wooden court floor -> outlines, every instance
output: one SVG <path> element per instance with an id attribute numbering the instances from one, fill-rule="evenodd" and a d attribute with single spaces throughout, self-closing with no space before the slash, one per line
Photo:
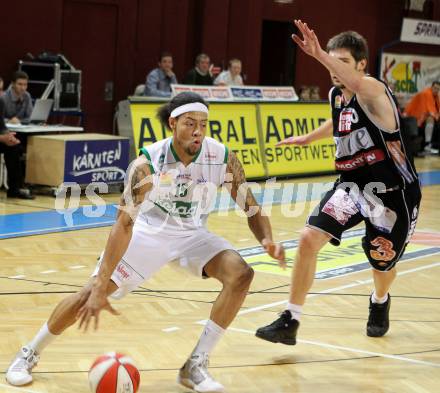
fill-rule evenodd
<path id="1" fill-rule="evenodd" d="M 330 391 L 337 393 L 434 393 L 440 390 L 440 185 L 424 187 L 420 217 L 413 243 L 415 248 L 426 248 L 414 258 L 398 264 L 399 275 L 392 289 L 391 329 L 384 338 L 369 338 L 365 334 L 369 295 L 372 289 L 370 270 L 316 280 L 306 305 L 296 346 L 292 347 L 264 342 L 253 336 L 255 329 L 272 321 L 283 308 L 279 303 L 287 298 L 289 278 L 273 265 L 268 273 L 257 269 L 250 292 L 240 313 L 212 355 L 210 370 L 213 376 L 225 385 L 227 392 L 254 393 L 317 393 Z M 77 290 L 87 280 L 104 245 L 110 227 L 0 240 L 0 392 L 65 393 L 88 393 L 87 371 L 95 357 L 110 350 L 130 354 L 141 371 L 141 393 L 186 392 L 175 383 L 178 370 L 194 346 L 202 329 L 199 322 L 207 318 L 220 287 L 214 280 L 200 280 L 168 265 L 136 292 L 113 304 L 121 312 L 120 316 L 102 315 L 100 330 L 85 335 L 74 326 L 44 351 L 39 365 L 34 371 L 34 384 L 21 388 L 8 387 L 4 379 L 4 371 L 20 346 L 29 340 L 46 320 L 56 303 L 68 294 Z M 229 240 L 239 249 L 256 245 L 244 219 L 234 214 L 214 213 L 209 221 L 210 229 Z M 274 235 L 277 240 L 297 239 L 308 211 L 317 202 L 303 203 L 304 211 L 295 218 L 282 217 L 282 205 L 273 206 L 271 214 Z M 31 211 L 52 208 L 53 199 L 42 196 L 31 202 L 11 202 L 0 196 L 0 214 Z M 440 159 L 431 157 L 417 161 L 419 169 L 440 169 Z M 297 180 L 303 182 L 329 181 L 332 177 Z M 114 202 L 119 197 L 111 196 L 108 201 Z"/>

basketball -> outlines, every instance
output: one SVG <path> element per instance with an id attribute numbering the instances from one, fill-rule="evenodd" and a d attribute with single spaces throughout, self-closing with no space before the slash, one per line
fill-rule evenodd
<path id="1" fill-rule="evenodd" d="M 110 352 L 99 357 L 95 360 L 90 369 L 88 376 L 91 392 L 96 393 L 136 393 L 138 389 L 140 381 L 140 374 L 132 359 L 125 355 L 113 352 Z"/>

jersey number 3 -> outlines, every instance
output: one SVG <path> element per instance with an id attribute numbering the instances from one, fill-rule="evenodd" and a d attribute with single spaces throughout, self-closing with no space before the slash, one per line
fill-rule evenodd
<path id="1" fill-rule="evenodd" d="M 373 259 L 380 261 L 385 261 L 387 262 L 393 260 L 397 253 L 393 249 L 393 243 L 390 241 L 382 237 L 377 237 L 371 241 L 371 245 L 378 247 L 376 250 L 370 250 L 370 254 Z"/>

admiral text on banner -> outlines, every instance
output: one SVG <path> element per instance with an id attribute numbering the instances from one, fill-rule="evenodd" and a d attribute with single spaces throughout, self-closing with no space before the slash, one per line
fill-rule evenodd
<path id="1" fill-rule="evenodd" d="M 211 103 L 207 135 L 225 144 L 230 150 L 235 152 L 243 165 L 247 178 L 252 179 L 268 176 L 293 175 L 333 171 L 335 146 L 331 138 L 314 143 L 309 146 L 286 146 L 276 147 L 275 144 L 286 137 L 303 135 L 310 132 L 317 127 L 330 116 L 329 104 L 271 103 Z M 156 117 L 156 109 L 162 104 L 131 102 L 131 108 L 134 142 L 137 149 L 173 135 L 170 131 L 163 127 Z M 257 129 L 261 123 L 261 130 Z M 260 115 L 261 119 L 256 118 Z"/>
<path id="2" fill-rule="evenodd" d="M 264 177 L 265 173 L 261 150 L 259 144 L 255 104 L 247 104 L 233 103 L 217 104 L 211 103 L 207 134 L 206 135 L 210 136 L 226 145 L 230 150 L 235 152 L 242 163 L 247 177 L 252 178 Z M 156 111 L 160 104 L 156 103 L 131 103 L 131 107 L 134 142 L 138 151 L 142 146 L 150 144 L 167 137 L 172 136 L 171 132 L 163 127 L 156 117 Z"/>
<path id="3" fill-rule="evenodd" d="M 288 145 L 276 147 L 277 142 L 288 137 L 304 135 L 312 131 L 330 117 L 330 109 L 328 103 L 318 104 L 299 103 L 295 104 L 270 104 L 260 104 L 263 143 L 265 147 L 264 152 L 269 176 L 292 175 L 334 171 L 334 160 L 335 146 L 332 138 L 325 139 L 305 146 Z"/>

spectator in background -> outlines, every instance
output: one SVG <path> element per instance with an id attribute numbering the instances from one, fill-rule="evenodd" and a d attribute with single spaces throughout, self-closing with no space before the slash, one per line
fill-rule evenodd
<path id="1" fill-rule="evenodd" d="M 211 65 L 209 56 L 203 53 L 196 56 L 195 67 L 188 72 L 183 81 L 184 84 L 195 85 L 213 85 L 213 78 L 211 72 L 212 67 Z"/>
<path id="2" fill-rule="evenodd" d="M 167 52 L 163 52 L 159 58 L 158 67 L 154 69 L 147 75 L 144 93 L 145 96 L 164 97 L 171 97 L 171 84 L 177 84 L 177 80 L 175 75 L 173 71 L 173 59 L 171 53 Z"/>
<path id="3" fill-rule="evenodd" d="M 301 86 L 298 92 L 299 101 L 310 101 L 311 95 L 310 87 L 308 86 L 303 86 L 305 85 Z"/>
<path id="4" fill-rule="evenodd" d="M 4 117 L 10 123 L 18 124 L 22 122 L 25 123 L 29 121 L 33 108 L 31 95 L 27 91 L 29 77 L 24 71 L 16 71 L 13 75 L 11 84 L 6 91 L 2 98 L 4 101 Z"/>
<path id="5" fill-rule="evenodd" d="M 243 86 L 243 80 L 240 74 L 242 70 L 242 62 L 238 59 L 235 58 L 230 60 L 228 65 L 228 69 L 220 73 L 214 81 L 214 85 L 225 86 L 231 85 L 234 86 Z"/>
<path id="6" fill-rule="evenodd" d="M 0 76 L 0 97 L 4 95 L 4 82 L 2 78 Z"/>
<path id="7" fill-rule="evenodd" d="M 311 86 L 310 89 L 310 100 L 313 101 L 317 101 L 321 100 L 320 94 L 320 90 L 319 86 Z"/>
<path id="8" fill-rule="evenodd" d="M 8 186 L 7 197 L 25 199 L 35 199 L 28 190 L 21 188 L 23 184 L 23 174 L 21 166 L 21 149 L 20 140 L 16 137 L 14 132 L 9 132 L 4 121 L 4 114 L 5 104 L 4 100 L 0 99 L 0 153 L 3 153 L 8 175 Z"/>
<path id="9" fill-rule="evenodd" d="M 440 81 L 434 81 L 431 86 L 426 88 L 413 96 L 405 108 L 404 114 L 407 116 L 411 116 L 416 118 L 419 129 L 419 133 L 425 137 L 425 149 L 427 152 L 431 152 L 432 148 L 438 149 L 439 128 L 440 112 L 440 100 L 439 96 L 440 86 Z M 438 153 L 435 150 L 434 153 Z"/>

